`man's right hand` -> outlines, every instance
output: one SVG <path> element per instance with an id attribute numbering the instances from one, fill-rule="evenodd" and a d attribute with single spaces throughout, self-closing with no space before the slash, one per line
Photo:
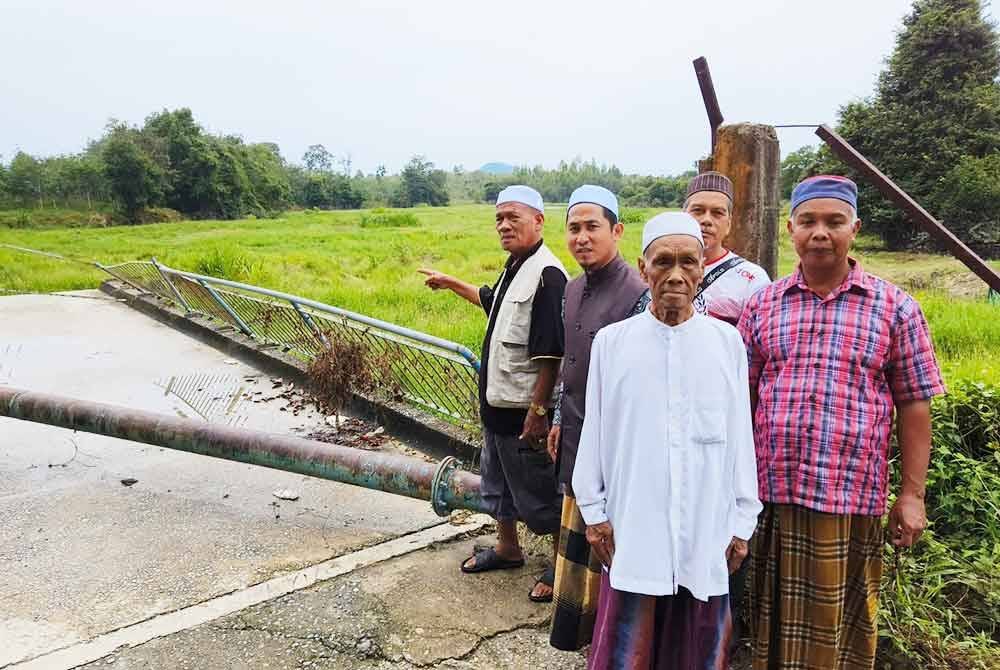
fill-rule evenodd
<path id="1" fill-rule="evenodd" d="M 427 276 L 424 284 L 433 290 L 437 290 L 450 288 L 453 282 L 453 277 L 429 268 L 419 268 L 418 272 Z"/>
<path id="2" fill-rule="evenodd" d="M 586 527 L 585 536 L 593 551 L 603 565 L 610 568 L 615 549 L 613 529 L 609 521 L 594 525 L 589 525 Z"/>
<path id="3" fill-rule="evenodd" d="M 554 464 L 557 459 L 561 429 L 560 424 L 554 424 L 550 429 L 547 439 L 547 451 Z"/>

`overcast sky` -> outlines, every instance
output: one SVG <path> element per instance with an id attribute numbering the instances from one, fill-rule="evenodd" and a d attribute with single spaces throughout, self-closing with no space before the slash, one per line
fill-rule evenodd
<path id="1" fill-rule="evenodd" d="M 835 4 L 787 0 L 688 2 L 621 0 L 558 2 L 510 0 L 504 2 L 370 1 L 220 1 L 0 0 L 0 154 L 7 162 L 18 149 L 37 155 L 80 151 L 88 138 L 97 138 L 110 117 L 137 123 L 154 110 L 187 106 L 208 131 L 240 134 L 248 141 L 277 141 L 286 157 L 297 162 L 308 145 L 322 142 L 333 154 L 351 153 L 354 167 L 369 172 L 382 162 L 394 173 L 415 153 L 423 153 L 439 166 L 475 168 L 488 161 L 550 166 L 575 156 L 616 164 L 627 172 L 666 174 L 683 171 L 708 150 L 707 121 L 690 61 L 701 55 L 708 58 L 726 122 L 807 123 L 834 122 L 839 105 L 870 93 L 910 2 L 906 0 L 841 0 Z M 818 140 L 810 130 L 780 130 L 783 153 Z"/>

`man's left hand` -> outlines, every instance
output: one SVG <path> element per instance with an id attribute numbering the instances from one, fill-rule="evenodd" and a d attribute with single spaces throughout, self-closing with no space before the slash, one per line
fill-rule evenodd
<path id="1" fill-rule="evenodd" d="M 734 574 L 740 567 L 748 554 L 748 542 L 734 536 L 726 550 L 726 557 L 730 574 Z"/>
<path id="2" fill-rule="evenodd" d="M 892 544 L 898 547 L 910 547 L 918 540 L 927 524 L 924 500 L 917 495 L 910 493 L 902 493 L 897 499 L 889 514 L 888 529 L 891 535 Z"/>
<path id="3" fill-rule="evenodd" d="M 545 451 L 545 445 L 549 432 L 549 425 L 546 416 L 540 416 L 533 412 L 529 411 L 525 419 L 522 433 L 519 438 L 526 442 L 533 448 L 541 451 Z"/>

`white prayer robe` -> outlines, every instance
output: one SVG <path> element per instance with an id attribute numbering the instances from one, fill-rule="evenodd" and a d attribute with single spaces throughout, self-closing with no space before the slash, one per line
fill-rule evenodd
<path id="1" fill-rule="evenodd" d="M 751 423 L 746 349 L 735 327 L 699 313 L 675 327 L 661 323 L 648 311 L 600 330 L 593 344 L 587 387 L 586 411 L 573 478 L 573 491 L 585 522 L 590 526 L 609 520 L 614 532 L 615 552 L 610 570 L 611 586 L 618 590 L 655 596 L 676 594 L 679 586 L 684 586 L 699 600 L 728 593 L 728 571 L 725 552 L 733 537 L 749 540 L 762 507 L 758 497 L 756 462 Z"/>

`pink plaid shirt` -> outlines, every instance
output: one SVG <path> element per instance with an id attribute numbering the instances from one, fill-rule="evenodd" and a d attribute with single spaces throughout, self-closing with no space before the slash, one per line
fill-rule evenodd
<path id="1" fill-rule="evenodd" d="M 930 398 L 945 392 L 925 319 L 916 301 L 897 286 L 866 272 L 851 258 L 852 270 L 842 284 L 824 299 L 811 292 L 799 270 L 754 294 L 746 305 L 738 326 L 748 350 L 750 386 L 758 392 L 758 403 L 754 420 L 760 499 L 771 503 L 794 504 L 826 513 L 882 515 L 886 506 L 889 447 L 895 402 Z"/>

